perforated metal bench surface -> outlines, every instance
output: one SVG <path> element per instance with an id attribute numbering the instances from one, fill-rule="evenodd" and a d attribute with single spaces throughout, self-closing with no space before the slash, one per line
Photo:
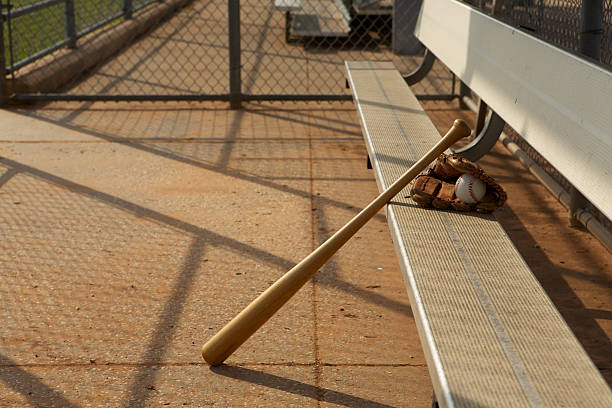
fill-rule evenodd
<path id="1" fill-rule="evenodd" d="M 420 208 L 409 198 L 407 188 L 387 206 L 388 223 L 403 273 L 437 398 L 441 406 L 596 407 L 612 407 L 612 392 L 550 300 L 493 215 L 468 214 Z M 386 188 L 439 140 L 440 135 L 399 73 L 391 62 L 347 62 L 346 67 L 366 144 L 380 190 Z"/>

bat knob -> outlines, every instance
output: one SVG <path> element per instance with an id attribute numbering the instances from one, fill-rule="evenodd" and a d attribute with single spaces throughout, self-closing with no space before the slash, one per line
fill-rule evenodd
<path id="1" fill-rule="evenodd" d="M 466 122 L 460 119 L 456 119 L 454 122 L 452 127 L 449 133 L 452 133 L 455 137 L 455 141 L 457 141 L 465 137 L 468 137 L 471 133 L 471 129 L 466 123 Z"/>

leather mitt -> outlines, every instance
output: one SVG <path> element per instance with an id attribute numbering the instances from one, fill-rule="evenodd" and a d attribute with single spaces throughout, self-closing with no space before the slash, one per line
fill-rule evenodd
<path id="1" fill-rule="evenodd" d="M 435 164 L 424 174 L 417 176 L 412 185 L 411 192 L 412 199 L 418 204 L 425 207 L 432 207 L 445 210 L 450 209 L 461 211 L 476 211 L 480 213 L 489 213 L 504 205 L 507 198 L 505 191 L 493 178 L 489 176 L 476 164 L 456 154 L 450 155 L 442 154 L 436 160 Z M 469 174 L 483 181 L 486 188 L 484 196 L 478 201 L 474 203 L 467 203 L 460 200 L 455 193 L 455 185 L 459 177 L 464 174 Z"/>

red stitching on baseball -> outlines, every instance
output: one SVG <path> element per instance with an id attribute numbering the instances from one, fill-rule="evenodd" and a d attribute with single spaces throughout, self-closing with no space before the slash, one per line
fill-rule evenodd
<path id="1" fill-rule="evenodd" d="M 473 192 L 472 185 L 473 187 L 473 178 L 470 178 L 469 184 L 468 186 L 468 190 L 470 195 L 475 202 L 477 202 L 479 201 L 476 197 Z"/>

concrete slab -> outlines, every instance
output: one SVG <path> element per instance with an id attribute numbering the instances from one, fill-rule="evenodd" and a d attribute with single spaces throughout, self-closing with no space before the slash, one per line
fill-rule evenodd
<path id="1" fill-rule="evenodd" d="M 11 119 L 11 126 L 4 129 L 0 136 L 5 135 L 7 141 L 37 141 L 92 140 L 89 136 L 95 137 L 97 141 L 122 142 L 154 142 L 183 141 L 187 143 L 209 142 L 218 143 L 254 140 L 264 142 L 280 142 L 284 141 L 308 144 L 308 132 L 319 138 L 335 139 L 348 136 L 341 133 L 346 129 L 338 128 L 336 133 L 320 133 L 316 129 L 334 130 L 331 125 L 319 124 L 317 112 L 325 111 L 329 104 L 261 103 L 244 104 L 244 110 L 229 110 L 226 103 L 173 103 L 168 105 L 151 103 L 101 103 L 56 102 L 47 105 L 42 109 L 21 109 L 13 111 L 2 111 L 2 121 Z M 352 131 L 351 138 L 358 141 L 357 133 Z M 22 126 L 25 120 L 30 126 Z M 74 134 L 73 138 L 68 138 L 67 134 Z M 349 104 L 345 104 L 347 110 L 351 109 Z M 25 135 L 16 139 L 19 134 Z M 48 130 L 54 125 L 54 130 Z"/>
<path id="2" fill-rule="evenodd" d="M 96 141 L 96 138 L 81 131 L 70 129 L 57 123 L 28 115 L 24 116 L 24 112 L 0 110 L 0 120 L 3 124 L 3 128 L 0 132 L 0 142 L 18 142 L 57 141 Z M 6 149 L 7 145 L 2 147 Z"/>
<path id="3" fill-rule="evenodd" d="M 418 336 L 386 223 L 385 211 L 381 212 L 354 236 L 325 267 L 317 279 L 318 312 L 319 350 L 321 361 L 333 364 L 362 364 L 372 368 L 391 363 L 419 365 L 424 371 L 424 357 L 419 346 L 410 348 L 409 344 L 418 345 Z M 364 146 L 348 142 L 321 145 L 313 142 L 313 184 L 317 197 L 314 202 L 316 207 L 317 239 L 321 243 L 378 195 L 377 187 L 372 182 L 372 171 L 366 168 Z M 347 204 L 343 207 L 328 205 L 324 200 L 328 197 Z M 343 351 L 352 349 L 356 353 L 347 353 Z M 390 337 L 383 333 L 394 333 Z M 371 249 L 376 242 L 376 250 Z M 386 243 L 379 247 L 380 242 Z"/>
<path id="4" fill-rule="evenodd" d="M 264 326 L 219 369 L 210 370 L 199 357 L 201 344 L 272 282 L 368 203 L 377 191 L 371 171 L 365 168 L 365 151 L 353 104 L 249 104 L 243 111 L 228 111 L 225 104 L 83 104 L 55 103 L 36 109 L 0 113 L 12 123 L 0 131 L 0 308 L 0 393 L 4 406 L 181 406 L 185 404 L 199 406 L 431 406 L 431 387 L 383 213 L 366 225 L 280 313 Z M 565 228 L 563 212 L 503 154 L 497 151 L 485 165 L 510 193 L 510 199 L 500 218 L 591 356 L 608 379 L 610 329 L 605 311 L 609 306 L 609 255 L 582 232 Z M 427 108 L 443 131 L 457 117 L 472 118 L 454 106 L 431 102 Z"/>
<path id="5" fill-rule="evenodd" d="M 9 381 L 10 376 L 34 384 L 45 397 L 69 406 L 129 400 L 131 392 L 141 406 L 149 404 L 152 393 L 168 380 L 169 392 L 185 395 L 176 381 L 204 381 L 191 371 L 203 368 L 199 351 L 202 343 L 285 271 L 307 254 L 326 231 L 318 231 L 318 214 L 333 227 L 355 212 L 365 199 L 359 190 L 372 181 L 358 156 L 363 150 L 351 110 L 344 106 L 337 111 L 317 105 L 253 105 L 240 112 L 190 106 L 161 109 L 156 105 L 110 104 L 52 104 L 41 110 L 12 112 L 7 116 L 24 131 L 1 133 L 0 213 L 6 228 L 1 231 L 2 299 L 0 311 L 6 324 L 1 332 L 0 353 L 6 361 L 2 384 L 14 405 L 40 401 L 25 391 L 28 386 Z M 205 393 L 193 383 L 194 401 L 211 401 L 219 406 L 251 404 L 271 406 L 307 406 L 317 399 L 334 403 L 372 402 L 351 389 L 325 388 L 320 365 L 352 362 L 356 368 L 373 364 L 382 371 L 399 339 L 390 344 L 367 336 L 370 331 L 388 330 L 397 302 L 385 298 L 393 293 L 384 291 L 400 283 L 378 285 L 367 276 L 371 269 L 349 259 L 365 246 L 351 246 L 320 284 L 307 284 L 291 302 L 228 360 L 227 372 L 215 372 Z M 367 330 L 363 335 L 343 341 L 329 311 L 339 302 L 346 305 L 365 301 L 367 306 L 358 306 L 359 314 L 374 317 L 342 325 L 343 330 Z M 232 379 L 230 388 L 243 389 L 249 382 L 262 392 L 215 395 L 226 386 L 222 379 Z M 333 187 L 353 181 L 349 194 L 335 194 Z M 370 353 L 372 345 L 386 350 L 384 355 Z M 378 320 L 379 308 L 388 320 L 382 325 Z M 352 359 L 355 349 L 367 357 Z M 117 371 L 100 374 L 99 366 Z M 351 276 L 356 268 L 364 268 L 366 272 Z M 305 376 L 284 373 L 285 368 Z M 404 360 L 393 358 L 393 363 L 406 364 Z M 99 384 L 94 394 L 90 384 Z M 381 255 L 392 260 L 386 250 Z"/>
<path id="6" fill-rule="evenodd" d="M 19 143 L 3 143 L 3 194 L 1 198 L 4 220 L 2 262 L 7 279 L 3 281 L 3 312 L 10 323 L 3 334 L 6 356 L 21 362 L 110 362 L 128 364 L 140 361 L 151 363 L 202 361 L 198 351 L 202 342 L 311 250 L 308 144 L 303 142 L 223 143 L 112 143 L 90 128 L 106 121 L 93 117 L 89 127 L 72 125 L 69 132 L 73 140 L 55 141 L 48 131 L 37 138 L 33 131 L 27 137 L 19 134 Z M 234 358 L 241 362 L 313 363 L 311 290 L 306 288 L 286 307 L 288 312 L 272 320 Z M 268 118 L 261 116 L 245 122 L 255 137 L 260 137 L 265 126 L 252 123 Z M 59 119 L 52 129 L 64 138 Z M 285 348 L 284 357 L 279 359 L 278 350 Z M 19 306 L 34 298 L 34 305 Z M 125 122 L 116 111 L 117 123 Z M 44 207 L 44 217 L 35 215 Z M 10 131 L 1 138 L 11 139 Z"/>
<path id="7" fill-rule="evenodd" d="M 206 333 L 219 328 L 290 266 L 294 261 L 287 257 L 301 258 L 308 249 L 285 238 L 291 250 L 281 255 L 268 252 L 249 239 L 240 241 L 170 215 L 61 179 L 57 176 L 15 165 L 9 159 L 3 159 L 4 174 L 12 168 L 20 171 L 4 184 L 1 199 L 3 224 L 8 226 L 2 230 L 3 249 L 1 258 L 4 277 L 2 288 L 2 309 L 6 324 L 1 332 L 5 341 L 0 349 L 9 357 L 23 362 L 58 361 L 87 361 L 122 362 L 176 360 L 199 361 L 199 347 L 194 346 Z M 291 361 L 312 362 L 310 340 L 313 323 L 310 313 L 310 296 L 307 288 L 291 302 L 292 313 L 283 315 L 271 322 L 242 357 L 242 361 L 279 361 L 274 355 L 268 360 L 263 356 L 284 347 Z M 282 341 L 265 347 L 272 339 Z M 268 244 L 278 245 L 280 241 L 267 240 Z M 244 236 L 245 232 L 238 229 L 234 234 Z"/>
<path id="8" fill-rule="evenodd" d="M 397 366 L 390 365 L 385 367 L 351 366 L 336 366 L 322 367 L 322 387 L 332 391 L 323 392 L 321 407 L 347 406 L 366 407 L 426 407 L 431 405 L 431 393 L 428 374 L 419 367 Z M 335 392 L 347 389 L 355 390 L 350 399 L 339 395 L 335 395 Z"/>
<path id="9" fill-rule="evenodd" d="M 213 370 L 201 365 L 149 366 L 122 366 L 89 364 L 66 366 L 40 366 L 0 367 L 0 391 L 7 406 L 56 406 L 67 407 L 90 406 L 173 407 L 231 407 L 246 406 L 269 407 L 316 407 L 319 388 L 314 386 L 314 371 L 312 367 L 272 367 L 268 366 L 246 367 L 224 367 Z M 361 400 L 342 392 L 336 392 L 335 398 Z M 73 379 L 69 384 L 65 378 Z"/>

